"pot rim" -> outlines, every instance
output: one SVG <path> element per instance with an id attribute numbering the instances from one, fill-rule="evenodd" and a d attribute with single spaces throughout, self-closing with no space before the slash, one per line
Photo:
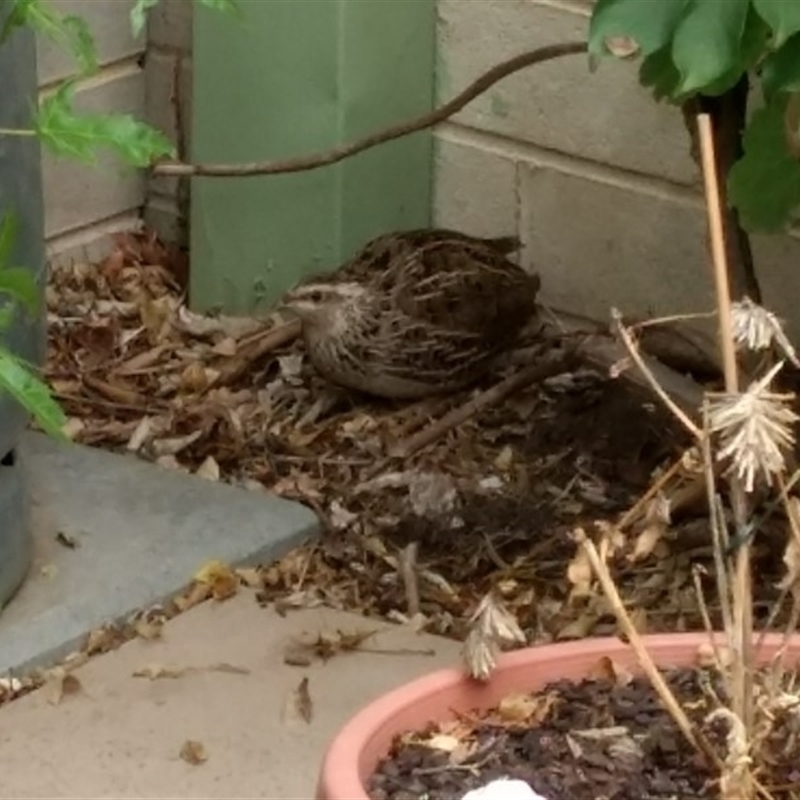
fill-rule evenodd
<path id="1" fill-rule="evenodd" d="M 364 753 L 376 737 L 386 736 L 387 725 L 405 709 L 422 704 L 429 698 L 459 685 L 468 686 L 477 691 L 490 686 L 493 680 L 483 683 L 470 678 L 461 668 L 446 668 L 429 673 L 385 693 L 362 708 L 340 729 L 331 742 L 323 758 L 316 795 L 319 800 L 371 800 L 361 777 Z M 551 672 L 544 683 L 563 677 L 552 669 L 563 662 L 594 664 L 602 657 L 623 657 L 635 667 L 639 663 L 631 646 L 617 637 L 612 636 L 534 645 L 499 655 L 494 674 L 533 670 L 538 666 L 544 673 Z M 698 632 L 649 634 L 642 637 L 657 664 L 671 654 L 682 654 L 682 663 L 688 664 L 698 647 L 711 642 L 708 632 Z M 773 655 L 785 641 L 782 632 L 764 634 L 762 653 Z M 792 635 L 790 649 L 800 656 L 800 636 Z M 726 643 L 725 633 L 714 633 L 714 639 L 720 646 Z"/>

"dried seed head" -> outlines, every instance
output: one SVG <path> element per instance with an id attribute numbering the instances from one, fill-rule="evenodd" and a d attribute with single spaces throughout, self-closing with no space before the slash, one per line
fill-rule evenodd
<path id="1" fill-rule="evenodd" d="M 470 621 L 473 628 L 479 630 L 484 637 L 497 642 L 510 644 L 517 643 L 525 644 L 527 640 L 513 615 L 508 611 L 494 592 L 489 592 L 481 601 Z"/>
<path id="2" fill-rule="evenodd" d="M 786 469 L 783 451 L 794 444 L 795 438 L 792 426 L 799 418 L 787 404 L 794 396 L 769 392 L 767 387 L 784 363 L 780 361 L 764 378 L 752 384 L 745 392 L 732 395 L 722 395 L 716 400 L 709 403 L 708 413 L 711 432 L 719 433 L 721 446 L 717 454 L 718 460 L 730 460 L 729 473 L 734 474 L 742 481 L 747 492 L 753 492 L 756 474 L 761 472 L 767 484 L 771 485 L 773 477 Z"/>
<path id="3" fill-rule="evenodd" d="M 473 628 L 467 636 L 463 651 L 463 659 L 469 675 L 476 680 L 485 681 L 489 679 L 496 665 L 498 648 L 495 642 L 484 637 L 479 628 Z"/>
<path id="4" fill-rule="evenodd" d="M 731 305 L 733 334 L 734 340 L 739 347 L 755 351 L 767 349 L 774 343 L 794 365 L 800 367 L 800 363 L 795 350 L 784 331 L 781 322 L 776 315 L 746 297 Z"/>
<path id="5" fill-rule="evenodd" d="M 466 668 L 472 677 L 479 680 L 488 680 L 496 664 L 496 660 L 501 644 L 526 643 L 526 637 L 513 616 L 504 606 L 494 592 L 489 592 L 482 600 L 470 620 L 470 631 L 466 640 L 463 655 Z"/>

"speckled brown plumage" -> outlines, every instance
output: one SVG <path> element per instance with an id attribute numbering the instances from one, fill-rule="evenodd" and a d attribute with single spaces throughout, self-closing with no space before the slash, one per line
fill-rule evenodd
<path id="1" fill-rule="evenodd" d="M 302 317 L 304 334 L 310 360 L 325 377 L 340 385 L 384 397 L 409 398 L 456 390 L 478 379 L 500 352 L 511 346 L 534 312 L 539 281 L 505 257 L 520 246 L 514 238 L 478 239 L 455 231 L 421 230 L 383 235 L 371 241 L 355 257 L 332 274 L 305 283 L 287 295 L 286 304 Z"/>

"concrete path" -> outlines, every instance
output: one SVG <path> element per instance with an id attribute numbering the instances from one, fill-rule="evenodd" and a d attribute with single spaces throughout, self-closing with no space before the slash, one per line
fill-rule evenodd
<path id="1" fill-rule="evenodd" d="M 208 602 L 166 623 L 161 641 L 134 640 L 116 651 L 94 659 L 75 672 L 81 688 L 57 702 L 50 686 L 0 708 L 0 798 L 225 798 L 312 799 L 317 768 L 329 738 L 363 704 L 384 691 L 432 669 L 458 664 L 458 643 L 326 609 L 291 612 L 283 619 L 271 609 L 260 609 L 249 590 L 223 603 Z M 285 647 L 301 635 L 348 633 L 378 628 L 381 632 L 368 643 L 371 648 L 433 650 L 435 655 L 346 653 L 304 668 L 284 664 Z M 313 716 L 307 724 L 296 711 L 293 691 L 307 676 Z M 200 742 L 208 760 L 194 766 L 179 757 L 186 740 Z M 191 670 L 178 677 L 152 680 L 132 674 L 150 665 L 155 670 Z M 220 663 L 249 671 L 245 674 L 203 669 Z"/>
<path id="2" fill-rule="evenodd" d="M 32 485 L 35 547 L 35 563 L 22 589 L 0 613 L 0 673 L 50 663 L 69 652 L 92 629 L 169 598 L 186 586 L 199 568 L 214 558 L 234 566 L 270 562 L 317 533 L 316 515 L 298 503 L 173 471 L 145 462 L 132 455 L 119 455 L 77 445 L 61 445 L 40 434 L 28 433 L 20 452 Z M 58 542 L 62 541 L 74 544 L 74 550 Z"/>

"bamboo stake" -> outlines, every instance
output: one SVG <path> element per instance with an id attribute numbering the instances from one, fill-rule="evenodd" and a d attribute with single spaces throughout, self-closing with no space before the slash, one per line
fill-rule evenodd
<path id="1" fill-rule="evenodd" d="M 712 256 L 719 324 L 720 349 L 722 354 L 726 391 L 732 395 L 740 391 L 731 313 L 731 302 L 727 260 L 725 251 L 723 217 L 711 119 L 707 114 L 699 114 L 698 125 Z M 734 589 L 734 609 L 733 631 L 727 631 L 734 656 L 732 673 L 733 697 L 733 709 L 750 734 L 753 727 L 752 688 L 753 646 L 752 585 L 750 570 L 750 542 L 742 542 L 736 554 Z M 746 520 L 746 498 L 740 482 L 734 477 L 731 481 L 731 497 L 737 533 L 743 530 Z"/>

